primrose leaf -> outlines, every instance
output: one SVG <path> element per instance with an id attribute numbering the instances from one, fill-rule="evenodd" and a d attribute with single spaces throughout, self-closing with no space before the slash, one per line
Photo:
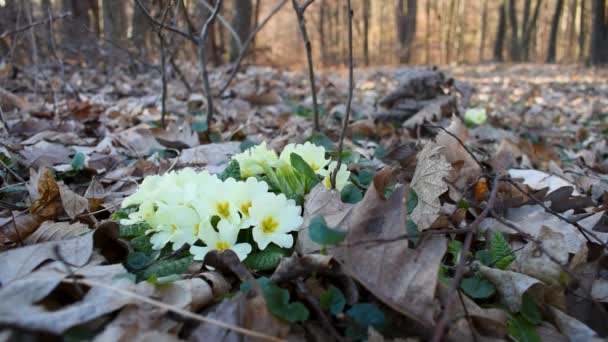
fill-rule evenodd
<path id="1" fill-rule="evenodd" d="M 324 147 L 327 151 L 331 151 L 334 150 L 334 144 L 332 140 L 327 137 L 324 133 L 320 133 L 316 132 L 318 133 L 313 133 L 310 137 L 305 140 L 309 141 L 314 144 L 320 146 Z"/>
<path id="2" fill-rule="evenodd" d="M 522 295 L 522 306 L 520 312 L 523 318 L 527 320 L 530 324 L 537 325 L 542 322 L 542 315 L 539 309 L 537 304 L 533 298 L 527 294 Z"/>
<path id="3" fill-rule="evenodd" d="M 271 244 L 266 249 L 256 252 L 249 254 L 245 260 L 243 260 L 243 264 L 250 269 L 256 271 L 266 271 L 275 269 L 278 265 L 282 257 L 287 256 L 289 252 L 275 245 Z"/>
<path id="4" fill-rule="evenodd" d="M 409 189 L 406 205 L 406 208 L 408 215 L 412 213 L 418 203 L 418 197 L 416 191 L 412 188 Z"/>
<path id="5" fill-rule="evenodd" d="M 224 181 L 229 178 L 233 178 L 237 180 L 241 179 L 240 166 L 236 160 L 231 160 L 230 162 L 220 175 L 218 175 L 218 179 L 219 178 L 223 181 Z"/>
<path id="6" fill-rule="evenodd" d="M 72 159 L 71 164 L 72 169 L 76 171 L 81 171 L 84 167 L 85 160 L 85 156 L 83 153 L 79 152 L 77 152 Z"/>
<path id="7" fill-rule="evenodd" d="M 357 325 L 349 325 L 346 330 L 346 335 L 351 338 L 358 340 L 366 339 L 367 335 L 368 326 L 372 326 L 380 332 L 384 329 L 386 323 L 384 314 L 376 305 L 369 303 L 359 303 L 352 306 L 346 313 L 349 316 L 355 321 Z"/>
<path id="8" fill-rule="evenodd" d="M 510 315 L 508 322 L 508 328 L 509 336 L 514 340 L 518 342 L 540 342 L 541 340 L 533 325 L 530 323 L 520 315 Z"/>
<path id="9" fill-rule="evenodd" d="M 460 256 L 462 248 L 463 245 L 461 241 L 457 240 L 451 240 L 448 244 L 448 253 L 453 256 L 452 257 L 454 265 L 458 264 L 460 260 Z"/>
<path id="10" fill-rule="evenodd" d="M 153 246 L 150 242 L 150 236 L 145 235 L 141 235 L 134 238 L 129 242 L 132 247 L 137 251 L 142 252 L 148 254 L 154 252 Z"/>
<path id="11" fill-rule="evenodd" d="M 273 283 L 266 277 L 258 279 L 258 282 L 262 290 L 268 308 L 270 312 L 279 318 L 291 322 L 304 321 L 308 319 L 309 311 L 301 302 L 295 302 L 289 303 L 290 294 L 289 294 L 288 290 L 281 288 Z M 241 286 L 242 290 L 247 288 L 247 286 Z"/>
<path id="12" fill-rule="evenodd" d="M 344 232 L 328 227 L 324 219 L 321 215 L 318 215 L 312 219 L 309 225 L 309 236 L 311 240 L 319 244 L 324 245 L 334 245 L 344 240 L 346 236 L 346 232 Z"/>
<path id="13" fill-rule="evenodd" d="M 491 243 L 491 247 L 489 253 L 492 259 L 492 267 L 494 267 L 503 270 L 507 268 L 515 259 L 515 256 L 509 244 L 503 234 L 499 232 L 496 232 L 493 237 Z"/>
<path id="14" fill-rule="evenodd" d="M 196 122 L 192 122 L 190 126 L 191 126 L 192 131 L 197 132 L 204 132 L 208 131 L 208 125 L 206 121 L 194 121 Z"/>
<path id="15" fill-rule="evenodd" d="M 375 172 L 367 169 L 362 169 L 358 174 L 356 178 L 357 181 L 361 186 L 368 187 L 371 183 L 375 174 Z"/>
<path id="16" fill-rule="evenodd" d="M 473 277 L 464 278 L 461 282 L 460 287 L 468 296 L 475 299 L 479 299 L 488 298 L 492 296 L 496 293 L 496 289 L 492 283 L 483 277 L 477 272 Z"/>
<path id="17" fill-rule="evenodd" d="M 256 143 L 250 140 L 249 140 L 245 139 L 247 140 L 243 140 L 239 145 L 241 151 L 243 152 L 257 145 L 256 144 Z"/>
<path id="18" fill-rule="evenodd" d="M 418 242 L 419 238 L 419 231 L 417 225 L 410 219 L 409 218 L 406 222 L 406 230 L 408 238 L 411 242 L 415 244 Z"/>
<path id="19" fill-rule="evenodd" d="M 290 153 L 290 162 L 293 167 L 299 172 L 312 182 L 317 182 L 318 180 L 317 176 L 308 163 L 306 163 L 302 157 L 295 153 Z"/>
<path id="20" fill-rule="evenodd" d="M 359 202 L 363 197 L 363 192 L 355 185 L 351 183 L 347 183 L 340 193 L 341 198 L 342 202 L 346 203 L 355 204 Z"/>
<path id="21" fill-rule="evenodd" d="M 150 229 L 151 229 L 151 226 L 144 222 L 140 222 L 142 223 L 138 223 L 131 225 L 120 225 L 119 232 L 119 236 L 122 238 L 133 238 L 139 236 L 145 235 L 145 232 Z"/>
<path id="22" fill-rule="evenodd" d="M 341 313 L 344 309 L 346 303 L 345 298 L 341 290 L 333 286 L 331 286 L 320 295 L 320 305 L 321 309 L 328 311 L 333 315 L 337 315 Z"/>
<path id="23" fill-rule="evenodd" d="M 126 264 L 129 269 L 135 270 L 139 270 L 143 268 L 151 262 L 151 258 L 149 256 L 142 252 L 133 252 L 128 254 L 126 260 Z"/>
<path id="24" fill-rule="evenodd" d="M 156 279 L 175 274 L 180 274 L 185 272 L 193 261 L 193 257 L 191 256 L 178 259 L 173 259 L 161 260 L 142 271 L 138 274 L 141 279 L 148 279 L 151 277 L 155 277 Z"/>

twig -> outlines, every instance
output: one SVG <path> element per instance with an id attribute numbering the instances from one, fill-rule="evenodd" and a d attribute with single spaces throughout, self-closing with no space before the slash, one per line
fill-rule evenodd
<path id="1" fill-rule="evenodd" d="M 135 3 L 144 14 L 147 18 L 150 21 L 160 28 L 167 30 L 182 36 L 195 44 L 198 44 L 198 39 L 194 36 L 191 35 L 172 26 L 165 25 L 164 23 L 157 20 L 149 13 L 145 7 L 141 2 L 141 0 L 135 0 Z"/>
<path id="2" fill-rule="evenodd" d="M 18 180 L 23 183 L 25 183 L 25 180 L 22 178 L 14 171 L 8 166 L 0 159 L 0 165 L 3 167 L 10 173 Z"/>
<path id="3" fill-rule="evenodd" d="M 160 54 L 161 76 L 162 87 L 161 102 L 161 126 L 164 130 L 166 127 L 166 120 L 165 122 L 166 114 L 167 85 L 166 68 L 166 53 L 165 49 L 166 41 L 165 41 L 162 29 L 159 27 L 157 30 L 157 34 L 159 39 L 160 45 Z M 161 23 L 164 25 L 169 11 L 172 5 L 171 1 L 167 6 L 163 14 L 162 21 Z"/>
<path id="4" fill-rule="evenodd" d="M 460 255 L 460 259 L 453 279 L 450 286 L 442 315 L 436 327 L 431 341 L 436 342 L 441 342 L 451 318 L 451 312 L 454 301 L 457 294 L 460 283 L 464 275 L 466 259 L 472 244 L 473 236 L 475 235 L 478 225 L 488 216 L 494 205 L 497 196 L 499 180 L 501 179 L 501 176 L 497 175 L 494 180 L 491 192 L 486 206 L 479 216 L 472 222 L 468 226 L 469 230 L 466 236 Z"/>
<path id="5" fill-rule="evenodd" d="M 318 301 L 308 290 L 302 279 L 297 279 L 295 283 L 297 292 L 309 305 L 318 317 L 322 325 L 325 329 L 332 337 L 336 341 L 344 341 L 344 339 L 336 330 L 331 323 L 329 319 L 323 310 L 322 310 Z"/>
<path id="6" fill-rule="evenodd" d="M 13 227 L 15 231 L 16 236 L 18 240 L 18 244 L 21 246 L 23 246 L 23 241 L 21 237 L 16 223 L 16 219 L 14 214 L 12 210 L 9 210 L 11 214 L 13 225 Z"/>
<path id="7" fill-rule="evenodd" d="M 471 334 L 474 342 L 478 342 L 478 341 L 471 318 L 471 317 L 465 304 L 462 294 L 460 290 L 457 290 L 459 300 L 463 308 L 463 310 L 465 314 L 465 319 L 466 319 L 469 326 L 470 331 L 471 329 Z"/>
<path id="8" fill-rule="evenodd" d="M 234 29 L 222 15 L 218 14 L 217 16 L 217 20 L 226 28 L 231 35 L 235 41 L 239 50 L 243 49 L 243 44 L 238 34 Z M 213 11 L 214 7 L 205 0 L 200 0 L 200 1 L 209 11 Z"/>
<path id="9" fill-rule="evenodd" d="M 53 17 L 47 18 L 39 21 L 33 22 L 28 24 L 9 31 L 4 32 L 0 35 L 0 39 L 4 38 L 8 36 L 28 30 L 36 26 L 51 22 L 62 19 L 64 18 L 72 15 L 71 12 L 67 12 L 55 17 Z"/>
<path id="10" fill-rule="evenodd" d="M 425 126 L 438 129 L 443 131 L 450 136 L 456 140 L 465 150 L 474 160 L 482 170 L 485 170 L 485 167 L 468 148 L 461 139 L 454 134 L 443 127 L 429 123 L 428 122 L 423 124 L 423 126 Z"/>
<path id="11" fill-rule="evenodd" d="M 150 298 L 138 294 L 134 292 L 113 286 L 91 279 L 71 279 L 67 278 L 62 280 L 63 283 L 72 284 L 75 282 L 79 284 L 91 287 L 97 287 L 112 291 L 117 293 L 137 300 L 156 307 L 169 311 L 187 318 L 201 322 L 210 324 L 248 336 L 268 341 L 280 342 L 284 342 L 285 340 L 256 331 L 230 324 L 211 318 L 196 314 L 178 307 Z"/>
<path id="12" fill-rule="evenodd" d="M 214 9 L 210 16 L 204 24 L 198 39 L 199 57 L 200 66 L 201 72 L 202 84 L 206 95 L 207 101 L 207 123 L 208 131 L 211 132 L 212 121 L 213 113 L 213 101 L 210 87 L 209 83 L 206 63 L 205 48 L 205 41 L 208 34 L 209 28 L 212 24 L 217 16 L 221 7 L 222 0 L 216 0 L 215 8 Z"/>
<path id="13" fill-rule="evenodd" d="M 313 126 L 315 133 L 320 131 L 319 115 L 317 98 L 316 84 L 313 63 L 312 46 L 308 36 L 304 15 L 305 10 L 314 0 L 307 1 L 304 5 L 300 6 L 296 0 L 292 0 L 292 4 L 297 16 L 299 27 L 306 51 L 308 68 L 310 87 L 312 96 L 313 108 L 314 126 Z"/>
<path id="14" fill-rule="evenodd" d="M 280 9 L 286 4 L 287 0 L 281 0 L 271 11 L 260 23 L 251 33 L 243 43 L 243 47 L 240 51 L 234 64 L 231 72 L 228 78 L 225 83 L 219 91 L 218 96 L 222 96 L 228 88 L 234 79 L 240 68 L 240 66 L 249 46 L 250 46 L 255 36 Z"/>
<path id="15" fill-rule="evenodd" d="M 331 188 L 335 190 L 337 172 L 338 174 L 342 161 L 343 141 L 345 137 L 348 124 L 350 118 L 354 86 L 353 63 L 353 38 L 352 21 L 353 13 L 351 7 L 351 0 L 346 0 L 348 21 L 348 53 L 349 69 L 349 80 L 348 97 L 346 105 L 346 111 L 343 120 L 342 129 L 340 133 L 338 149 L 337 164 L 335 169 L 331 175 L 330 179 L 331 183 Z"/>
<path id="16" fill-rule="evenodd" d="M 558 218 L 563 221 L 576 227 L 579 231 L 585 238 L 589 242 L 594 243 L 589 237 L 589 236 L 596 240 L 604 249 L 608 250 L 608 245 L 603 241 L 592 231 L 582 226 L 577 222 L 571 220 L 562 215 L 546 206 L 543 202 L 525 190 L 518 184 L 511 179 L 506 179 L 506 181 L 512 185 L 522 193 L 539 205 L 548 213 Z"/>

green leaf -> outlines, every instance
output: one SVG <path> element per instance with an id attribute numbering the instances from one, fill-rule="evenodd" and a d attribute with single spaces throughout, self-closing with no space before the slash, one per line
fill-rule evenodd
<path id="1" fill-rule="evenodd" d="M 192 122 L 190 126 L 191 126 L 192 131 L 197 132 L 206 132 L 208 129 L 208 125 L 206 121 L 194 121 L 196 122 Z"/>
<path id="2" fill-rule="evenodd" d="M 148 254 L 154 252 L 153 246 L 150 242 L 150 236 L 145 235 L 141 235 L 134 238 L 129 242 L 132 247 L 137 251 L 142 252 Z"/>
<path id="3" fill-rule="evenodd" d="M 387 150 L 382 146 L 378 146 L 374 152 L 374 157 L 377 158 L 382 158 L 386 156 L 387 154 Z"/>
<path id="4" fill-rule="evenodd" d="M 159 277 L 153 276 L 145 280 L 149 283 L 156 285 L 165 285 L 182 279 L 184 278 L 180 275 L 176 274 L 166 276 L 162 277 Z"/>
<path id="5" fill-rule="evenodd" d="M 151 259 L 149 256 L 142 252 L 132 252 L 127 255 L 126 261 L 126 265 L 129 269 L 134 270 L 140 270 L 147 266 L 151 261 Z"/>
<path id="6" fill-rule="evenodd" d="M 331 139 L 328 138 L 325 134 L 321 133 L 314 133 L 305 141 L 310 141 L 316 145 L 324 147 L 327 151 L 331 151 L 334 150 L 334 145 Z"/>
<path id="7" fill-rule="evenodd" d="M 460 256 L 462 248 L 462 242 L 458 240 L 451 240 L 448 244 L 448 253 L 452 256 L 453 262 L 454 265 L 458 264 L 460 260 Z"/>
<path id="8" fill-rule="evenodd" d="M 457 207 L 460 209 L 468 209 L 469 207 L 469 203 L 464 199 L 462 199 L 458 202 Z"/>
<path id="9" fill-rule="evenodd" d="M 418 204 L 418 199 L 417 194 L 414 189 L 410 187 L 409 190 L 406 205 L 407 214 L 410 215 Z"/>
<path id="10" fill-rule="evenodd" d="M 324 219 L 321 215 L 318 215 L 312 219 L 309 225 L 309 236 L 311 240 L 319 244 L 324 245 L 334 245 L 344 240 L 346 236 L 346 232 L 344 232 L 328 227 Z"/>
<path id="11" fill-rule="evenodd" d="M 368 187 L 371 183 L 375 174 L 375 172 L 367 169 L 360 170 L 357 176 L 357 180 L 359 184 L 365 187 Z"/>
<path id="12" fill-rule="evenodd" d="M 483 277 L 477 272 L 473 277 L 464 278 L 461 282 L 460 287 L 468 296 L 475 299 L 479 299 L 488 298 L 492 296 L 496 293 L 496 289 L 492 283 Z"/>
<path id="13" fill-rule="evenodd" d="M 317 176 L 308 163 L 306 163 L 302 157 L 295 153 L 290 153 L 290 162 L 292 166 L 299 172 L 312 182 L 317 182 L 318 180 Z"/>
<path id="14" fill-rule="evenodd" d="M 140 222 L 142 223 L 138 223 L 131 225 L 120 225 L 119 234 L 120 238 L 131 238 L 144 235 L 147 230 L 151 229 L 151 226 L 144 222 Z"/>
<path id="15" fill-rule="evenodd" d="M 414 222 L 410 219 L 409 218 L 406 222 L 406 229 L 408 238 L 412 243 L 417 244 L 419 237 L 420 233 L 417 226 L 415 222 Z"/>
<path id="16" fill-rule="evenodd" d="M 322 310 L 329 311 L 331 314 L 336 315 L 342 313 L 346 303 L 345 298 L 341 290 L 333 286 L 331 286 L 323 292 L 320 296 L 320 306 Z"/>
<path id="17" fill-rule="evenodd" d="M 492 258 L 492 267 L 504 270 L 516 259 L 509 244 L 502 233 L 496 232 L 493 237 L 491 243 L 491 247 L 489 251 L 490 255 Z"/>
<path id="18" fill-rule="evenodd" d="M 239 146 L 241 151 L 243 152 L 257 145 L 256 143 L 250 140 L 246 139 L 242 141 L 241 142 Z"/>
<path id="19" fill-rule="evenodd" d="M 522 306 L 520 312 L 523 318 L 524 318 L 530 323 L 534 325 L 539 325 L 542 321 L 542 315 L 535 300 L 528 294 L 524 294 L 522 297 Z"/>
<path id="20" fill-rule="evenodd" d="M 342 202 L 346 203 L 355 204 L 359 202 L 363 197 L 363 192 L 355 185 L 351 183 L 348 183 L 342 190 L 340 194 Z"/>
<path id="21" fill-rule="evenodd" d="M 289 303 L 290 295 L 288 291 L 279 287 L 274 284 L 267 278 L 264 277 L 257 279 L 262 289 L 267 306 L 270 312 L 279 318 L 291 322 L 304 321 L 308 319 L 309 311 L 301 302 L 295 302 Z"/>
<path id="22" fill-rule="evenodd" d="M 521 342 L 540 342 L 541 340 L 533 325 L 531 324 L 525 319 L 520 315 L 510 315 L 508 322 L 508 327 L 509 335 L 514 341 Z"/>
<path id="23" fill-rule="evenodd" d="M 250 269 L 256 271 L 266 271 L 275 269 L 278 265 L 282 257 L 286 257 L 289 253 L 285 250 L 275 245 L 271 244 L 266 249 L 256 252 L 249 254 L 245 260 L 243 260 L 243 264 Z"/>
<path id="24" fill-rule="evenodd" d="M 121 208 L 114 213 L 112 214 L 111 219 L 115 221 L 118 221 L 122 219 L 127 219 L 129 214 L 130 214 L 137 211 L 139 206 L 133 205 L 125 208 Z"/>
<path id="25" fill-rule="evenodd" d="M 27 191 L 27 188 L 23 185 L 11 185 L 0 189 L 0 193 L 9 193 L 21 191 Z"/>
<path id="26" fill-rule="evenodd" d="M 230 162 L 220 175 L 218 175 L 218 178 L 223 181 L 224 181 L 229 178 L 233 178 L 236 180 L 240 180 L 241 178 L 240 167 L 237 161 L 235 160 L 231 160 Z"/>
<path id="27" fill-rule="evenodd" d="M 365 339 L 367 335 L 368 326 L 372 326 L 381 333 L 384 330 L 386 322 L 384 313 L 375 305 L 370 303 L 359 303 L 352 306 L 346 313 L 349 316 L 358 324 L 355 326 L 349 325 L 346 330 L 346 335 L 351 338 L 359 340 Z"/>
<path id="28" fill-rule="evenodd" d="M 488 250 L 480 250 L 475 253 L 476 260 L 477 259 L 483 264 L 486 266 L 491 267 L 492 265 L 492 257 L 489 252 Z"/>
<path id="29" fill-rule="evenodd" d="M 83 169 L 84 167 L 85 160 L 85 156 L 83 153 L 79 152 L 77 152 L 74 156 L 71 162 L 71 166 L 73 170 L 79 171 Z"/>
<path id="30" fill-rule="evenodd" d="M 156 279 L 174 274 L 180 274 L 185 272 L 193 261 L 193 257 L 191 256 L 178 259 L 172 259 L 162 260 L 152 265 L 143 271 L 139 273 L 140 279 L 148 279 L 153 276 L 157 278 Z"/>

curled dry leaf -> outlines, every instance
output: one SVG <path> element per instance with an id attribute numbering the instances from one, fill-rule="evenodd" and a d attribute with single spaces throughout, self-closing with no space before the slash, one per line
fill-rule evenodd
<path id="1" fill-rule="evenodd" d="M 583 323 L 552 306 L 549 306 L 549 310 L 553 316 L 555 324 L 561 333 L 565 335 L 570 341 L 587 341 L 594 342 L 605 341 L 605 339 L 599 337 L 596 332 Z"/>
<path id="2" fill-rule="evenodd" d="M 71 190 L 61 181 L 58 185 L 61 201 L 62 206 L 65 211 L 72 220 L 78 215 L 82 213 L 88 209 L 89 203 L 87 199 L 75 193 Z"/>
<path id="3" fill-rule="evenodd" d="M 477 262 L 476 265 L 482 275 L 493 283 L 500 294 L 501 299 L 511 312 L 519 312 L 522 305 L 522 296 L 527 293 L 538 299 L 544 298 L 544 291 L 545 287 L 542 282 L 537 279 L 531 277 L 524 274 L 511 271 L 487 267 Z"/>
<path id="4" fill-rule="evenodd" d="M 551 175 L 544 172 L 532 169 L 516 170 L 518 169 L 510 169 L 508 172 L 512 178 L 523 179 L 523 183 L 533 189 L 538 190 L 546 188 L 549 188 L 548 193 L 550 193 L 562 187 L 569 187 L 576 188 L 575 185 L 560 177 L 555 175 Z M 575 190 L 571 195 L 577 196 L 581 195 Z"/>
<path id="5" fill-rule="evenodd" d="M 63 222 L 45 221 L 40 225 L 38 229 L 24 240 L 25 244 L 31 245 L 48 241 L 57 241 L 77 237 L 90 232 L 88 226 L 82 223 L 78 222 L 71 224 L 68 222 Z"/>
<path id="6" fill-rule="evenodd" d="M 442 147 L 431 142 L 428 142 L 417 156 L 417 166 L 411 184 L 417 195 L 418 203 L 411 214 L 410 218 L 417 226 L 420 231 L 428 229 L 439 216 L 439 212 L 441 207 L 439 196 L 448 190 L 448 186 L 445 180 L 448 176 L 452 168 L 440 151 Z"/>
<path id="7" fill-rule="evenodd" d="M 14 221 L 12 216 L 6 219 L 4 223 L 0 227 L 0 236 L 3 242 L 13 242 L 18 244 L 22 244 L 28 236 L 37 230 L 42 220 L 38 216 L 25 212 L 15 214 Z"/>
<path id="8" fill-rule="evenodd" d="M 55 180 L 51 171 L 47 168 L 42 168 L 35 176 L 31 178 L 32 185 L 29 189 L 35 189 L 35 193 L 31 195 L 32 199 L 32 203 L 30 207 L 30 212 L 35 215 L 41 218 L 52 218 L 60 215 L 63 211 L 60 194 L 59 186 Z"/>

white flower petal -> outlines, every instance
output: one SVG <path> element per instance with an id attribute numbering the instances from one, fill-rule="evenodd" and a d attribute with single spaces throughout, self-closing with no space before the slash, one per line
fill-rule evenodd
<path id="1" fill-rule="evenodd" d="M 192 255 L 194 256 L 194 260 L 203 260 L 205 256 L 211 249 L 208 247 L 195 246 L 191 246 L 189 250 Z"/>

